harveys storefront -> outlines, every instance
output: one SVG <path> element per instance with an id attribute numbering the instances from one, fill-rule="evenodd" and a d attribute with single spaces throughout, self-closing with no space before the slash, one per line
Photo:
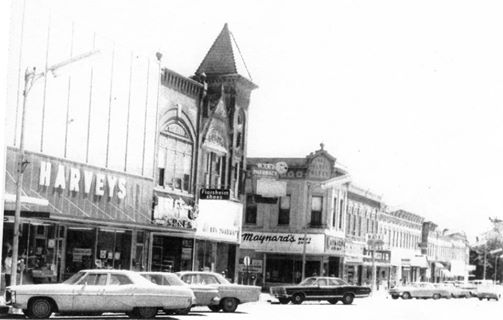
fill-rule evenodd
<path id="1" fill-rule="evenodd" d="M 22 272 L 18 282 L 33 283 L 62 281 L 80 269 L 89 268 L 111 268 L 141 270 L 148 270 L 148 243 L 150 239 L 150 232 L 156 226 L 152 224 L 152 179 L 118 172 L 31 152 L 26 152 L 27 165 L 24 174 L 21 200 L 22 204 L 20 226 L 19 257 L 24 261 L 20 265 Z M 3 261 L 8 251 L 12 249 L 16 182 L 16 149 L 8 147 L 6 171 L 6 183 Z"/>

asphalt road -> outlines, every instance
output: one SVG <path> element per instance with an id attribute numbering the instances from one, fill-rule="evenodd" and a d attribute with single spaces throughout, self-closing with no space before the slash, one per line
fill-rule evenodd
<path id="1" fill-rule="evenodd" d="M 501 319 L 503 315 L 503 300 L 497 301 L 480 301 L 474 298 L 467 299 L 415 300 L 393 300 L 389 298 L 379 297 L 360 299 L 356 299 L 352 305 L 344 305 L 340 303 L 332 305 L 327 302 L 305 302 L 300 305 L 289 305 L 271 304 L 266 302 L 267 297 L 263 296 L 260 302 L 240 305 L 235 313 L 215 313 L 210 311 L 205 307 L 197 307 L 187 316 L 171 316 L 160 314 L 155 319 L 204 320 L 222 319 L 243 320 L 255 319 L 262 320 L 268 319 L 281 320 L 285 319 L 292 320 L 319 320 L 324 319 L 337 320 L 344 319 L 357 320 L 361 319 L 410 320 L 421 320 L 440 319 L 444 320 L 465 319 L 481 320 L 492 319 Z M 106 314 L 99 317 L 52 317 L 61 320 L 66 319 L 70 320 L 81 319 L 130 319 L 122 314 Z"/>

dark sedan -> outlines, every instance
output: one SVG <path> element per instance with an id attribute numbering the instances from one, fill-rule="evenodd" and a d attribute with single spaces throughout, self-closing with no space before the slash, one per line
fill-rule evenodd
<path id="1" fill-rule="evenodd" d="M 297 285 L 270 287 L 270 294 L 277 298 L 281 304 L 286 304 L 291 301 L 294 304 L 300 304 L 304 301 L 309 300 L 318 300 L 316 301 L 326 300 L 332 304 L 336 304 L 339 300 L 346 304 L 352 304 L 354 298 L 368 297 L 371 291 L 369 287 L 350 285 L 340 278 L 330 277 L 311 277 L 306 279 Z"/>

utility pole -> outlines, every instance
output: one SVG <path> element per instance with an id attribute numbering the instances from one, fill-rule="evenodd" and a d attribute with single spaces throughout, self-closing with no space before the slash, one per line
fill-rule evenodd
<path id="1" fill-rule="evenodd" d="M 54 65 L 48 68 L 45 71 L 37 73 L 36 68 L 26 69 L 24 77 L 24 84 L 22 108 L 21 116 L 20 139 L 17 159 L 16 184 L 14 225 L 13 236 L 12 258 L 11 279 L 11 285 L 17 285 L 17 272 L 19 257 L 19 247 L 21 204 L 21 197 L 24 172 L 29 163 L 25 158 L 24 142 L 26 111 L 26 104 L 28 99 L 28 95 L 34 83 L 39 79 L 46 77 L 49 71 L 53 73 L 60 68 L 91 56 L 99 52 L 95 50 L 74 57 Z"/>
<path id="2" fill-rule="evenodd" d="M 302 282 L 305 278 L 305 273 L 306 257 L 306 253 L 307 235 L 307 229 L 305 225 L 304 230 L 303 246 L 302 259 L 302 276 L 301 280 Z"/>

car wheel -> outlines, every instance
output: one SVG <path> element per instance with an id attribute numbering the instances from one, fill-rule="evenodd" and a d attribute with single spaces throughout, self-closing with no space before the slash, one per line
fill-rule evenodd
<path id="1" fill-rule="evenodd" d="M 405 299 L 411 299 L 411 294 L 409 292 L 405 292 L 402 294 L 402 298 Z"/>
<path id="2" fill-rule="evenodd" d="M 219 312 L 221 310 L 221 306 L 219 305 L 209 305 L 208 308 L 213 312 Z"/>
<path id="3" fill-rule="evenodd" d="M 188 307 L 184 309 L 179 309 L 174 312 L 175 314 L 180 315 L 186 315 L 190 312 L 191 308 L 191 306 Z"/>
<path id="4" fill-rule="evenodd" d="M 351 294 L 345 294 L 342 299 L 343 304 L 348 305 L 352 304 L 354 299 L 354 296 Z"/>
<path id="5" fill-rule="evenodd" d="M 338 304 L 336 303 L 340 300 L 333 298 L 329 299 L 328 298 L 328 302 L 331 304 Z"/>
<path id="6" fill-rule="evenodd" d="M 440 299 L 441 295 L 440 297 L 440 294 L 436 293 L 433 295 L 433 299 L 437 300 Z"/>
<path id="7" fill-rule="evenodd" d="M 47 299 L 43 298 L 38 298 L 31 301 L 30 302 L 28 307 L 28 311 L 32 319 L 33 318 L 41 319 L 45 318 L 49 318 L 53 311 L 53 307 L 51 302 Z"/>
<path id="8" fill-rule="evenodd" d="M 400 297 L 397 295 L 391 295 L 392 299 L 396 300 L 397 299 Z"/>
<path id="9" fill-rule="evenodd" d="M 304 295 L 301 293 L 297 293 L 292 296 L 292 303 L 295 304 L 301 304 L 304 300 Z"/>
<path id="10" fill-rule="evenodd" d="M 139 317 L 137 318 L 145 319 L 149 319 L 154 318 L 157 314 L 158 311 L 156 307 L 138 307 L 134 313 Z"/>
<path id="11" fill-rule="evenodd" d="M 235 311 L 238 305 L 238 303 L 236 299 L 232 298 L 224 298 L 222 302 L 221 303 L 223 312 L 230 313 Z"/>
<path id="12" fill-rule="evenodd" d="M 278 299 L 280 303 L 281 304 L 288 304 L 290 300 L 287 298 L 280 298 Z"/>
<path id="13" fill-rule="evenodd" d="M 481 301 L 484 299 L 481 297 L 477 298 Z"/>

